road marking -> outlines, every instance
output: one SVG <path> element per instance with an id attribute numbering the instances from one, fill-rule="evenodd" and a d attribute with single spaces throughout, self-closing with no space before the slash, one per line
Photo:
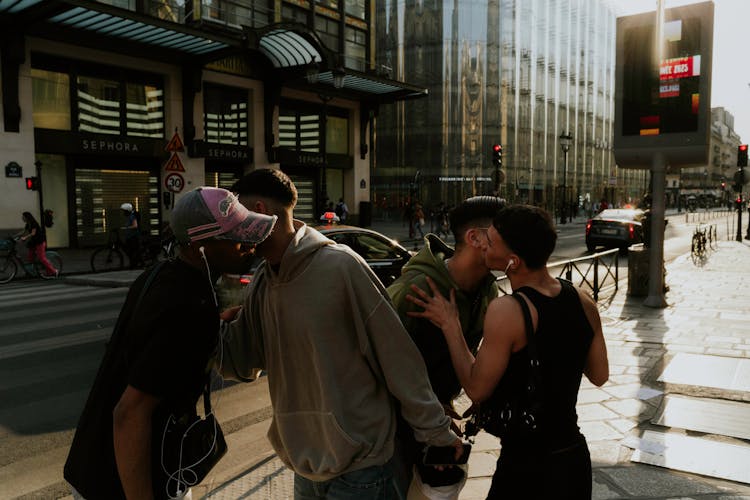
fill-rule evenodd
<path id="1" fill-rule="evenodd" d="M 6 347 L 0 348 L 0 359 L 5 359 L 35 353 L 47 351 L 72 346 L 101 341 L 105 341 L 111 334 L 111 328 L 98 329 L 85 331 L 33 341 L 14 344 Z"/>

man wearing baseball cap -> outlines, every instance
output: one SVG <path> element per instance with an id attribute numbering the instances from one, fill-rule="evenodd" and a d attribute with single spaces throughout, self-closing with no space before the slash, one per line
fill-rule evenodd
<path id="1" fill-rule="evenodd" d="M 72 485 L 75 498 L 96 499 L 139 498 L 180 498 L 186 494 L 190 485 L 176 481 L 174 471 L 166 471 L 159 460 L 162 435 L 166 432 L 172 415 L 195 414 L 195 406 L 207 380 L 206 369 L 218 343 L 219 313 L 213 283 L 220 273 L 237 273 L 246 271 L 256 245 L 269 237 L 277 218 L 252 212 L 240 204 L 236 196 L 223 188 L 201 187 L 184 194 L 177 202 L 171 214 L 171 224 L 180 248 L 178 257 L 143 272 L 132 285 L 119 316 L 79 422 L 64 470 L 65 479 Z"/>

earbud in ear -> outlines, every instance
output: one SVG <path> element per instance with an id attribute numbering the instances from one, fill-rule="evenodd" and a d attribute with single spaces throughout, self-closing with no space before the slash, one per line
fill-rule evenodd
<path id="1" fill-rule="evenodd" d="M 203 257 L 203 258 L 207 257 L 205 255 L 205 248 L 204 246 L 200 246 L 198 250 L 200 250 L 199 251 Z"/>
<path id="2" fill-rule="evenodd" d="M 510 259 L 509 261 L 509 265 L 511 265 L 511 266 L 516 264 L 515 260 L 514 259 Z"/>

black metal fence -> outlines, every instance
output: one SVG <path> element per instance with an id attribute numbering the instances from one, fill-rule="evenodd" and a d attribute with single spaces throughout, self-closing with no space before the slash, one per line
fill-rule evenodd
<path id="1" fill-rule="evenodd" d="M 619 249 L 613 249 L 569 260 L 549 263 L 547 267 L 553 276 L 565 278 L 577 287 L 587 291 L 596 302 L 601 299 L 613 297 L 617 292 L 619 285 Z M 509 282 L 505 276 L 500 276 L 497 281 L 502 294 L 512 293 Z"/>

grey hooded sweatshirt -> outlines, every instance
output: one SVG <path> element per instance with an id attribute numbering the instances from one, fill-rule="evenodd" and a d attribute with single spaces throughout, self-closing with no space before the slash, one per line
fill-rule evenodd
<path id="1" fill-rule="evenodd" d="M 230 378 L 252 377 L 258 368 L 266 369 L 273 410 L 273 420 L 268 433 L 269 440 L 282 461 L 300 475 L 315 481 L 323 481 L 351 471 L 386 463 L 393 455 L 397 400 L 403 417 L 412 428 L 418 441 L 443 447 L 452 444 L 458 437 L 449 429 L 450 421 L 431 389 L 422 357 L 405 330 L 382 285 L 363 259 L 346 246 L 337 244 L 299 221 L 295 221 L 296 235 L 284 253 L 277 273 L 266 262 L 256 274 L 245 297 L 242 310 L 227 332 L 222 373 Z"/>

